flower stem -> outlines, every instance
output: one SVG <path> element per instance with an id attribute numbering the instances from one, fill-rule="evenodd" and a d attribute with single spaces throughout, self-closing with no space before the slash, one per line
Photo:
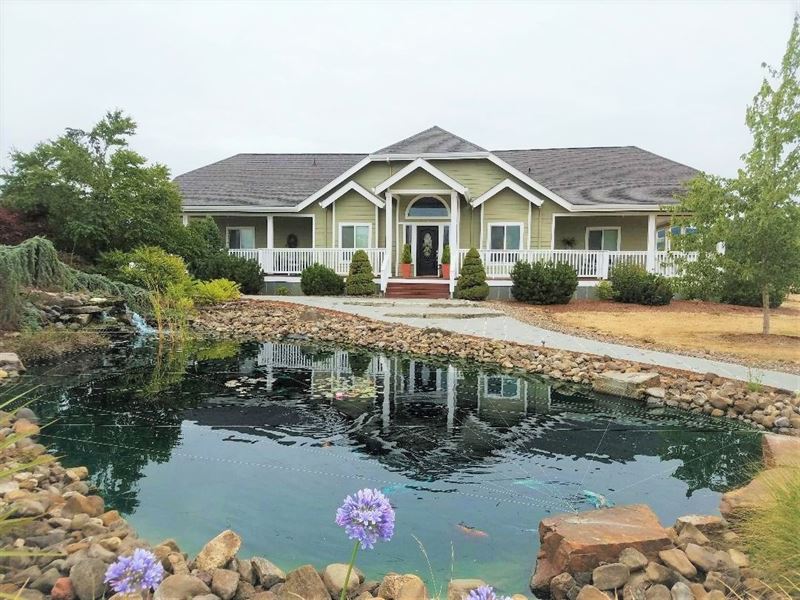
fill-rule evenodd
<path id="1" fill-rule="evenodd" d="M 346 600 L 349 584 L 349 582 L 358 551 L 360 547 L 360 542 L 358 539 L 355 543 L 349 564 L 344 583 L 344 585 L 340 594 L 339 600 Z"/>

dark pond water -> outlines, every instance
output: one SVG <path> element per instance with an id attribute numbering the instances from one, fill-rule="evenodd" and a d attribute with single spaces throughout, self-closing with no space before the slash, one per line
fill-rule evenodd
<path id="1" fill-rule="evenodd" d="M 109 353 L 32 370 L 25 381 L 43 384 L 35 409 L 46 419 L 58 418 L 42 437 L 68 465 L 87 465 L 107 504 L 126 513 L 141 535 L 154 543 L 169 535 L 192 554 L 223 528 L 232 528 L 245 537 L 244 555 L 261 554 L 286 569 L 309 562 L 318 566 L 347 560 L 351 545 L 334 521 L 334 513 L 344 496 L 364 486 L 383 488 L 397 509 L 395 540 L 362 554 L 358 564 L 373 577 L 390 570 L 417 572 L 436 588 L 453 575 L 481 577 L 507 592 L 524 591 L 538 549 L 537 524 L 545 515 L 593 508 L 593 493 L 617 504 L 644 502 L 650 504 L 666 524 L 685 513 L 715 511 L 721 492 L 746 480 L 745 468 L 758 460 L 758 434 L 727 423 L 667 409 L 647 409 L 637 403 L 593 395 L 582 388 L 553 387 L 543 380 L 498 375 L 467 366 L 424 362 L 402 357 L 351 353 L 290 344 L 201 343 L 162 355 L 147 345 L 119 347 Z"/>

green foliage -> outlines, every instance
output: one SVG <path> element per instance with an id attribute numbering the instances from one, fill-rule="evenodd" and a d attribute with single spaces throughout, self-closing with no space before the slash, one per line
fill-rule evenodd
<path id="1" fill-rule="evenodd" d="M 404 244 L 400 260 L 400 263 L 405 264 L 412 264 L 411 244 Z"/>
<path id="2" fill-rule="evenodd" d="M 577 288 L 578 282 L 577 274 L 574 268 L 565 263 L 551 263 L 519 261 L 513 267 L 511 273 L 512 285 L 511 294 L 518 301 L 539 305 L 556 304 L 567 304 Z"/>
<path id="3" fill-rule="evenodd" d="M 192 285 L 191 296 L 196 305 L 212 305 L 239 299 L 241 294 L 238 284 L 226 279 L 216 279 L 209 281 L 197 281 Z"/>
<path id="4" fill-rule="evenodd" d="M 170 286 L 187 284 L 190 279 L 185 263 L 181 257 L 169 253 L 159 247 L 153 246 L 144 246 L 127 253 L 116 251 L 102 255 L 100 263 L 108 276 L 149 290 L 164 291 Z"/>
<path id="5" fill-rule="evenodd" d="M 441 264 L 450 264 L 451 260 L 451 250 L 449 245 L 444 245 L 441 260 Z"/>
<path id="6" fill-rule="evenodd" d="M 673 280 L 673 284 L 677 293 L 684 299 L 709 301 L 719 300 L 722 272 L 714 260 L 699 260 L 695 262 L 686 262 L 681 265 L 681 275 Z"/>
<path id="7" fill-rule="evenodd" d="M 97 332 L 81 330 L 77 331 L 47 327 L 31 331 L 23 331 L 18 337 L 4 338 L 0 348 L 17 353 L 24 363 L 52 360 L 67 354 L 107 348 L 110 344 L 109 339 Z"/>
<path id="8" fill-rule="evenodd" d="M 761 293 L 752 281 L 738 281 L 731 275 L 727 273 L 722 276 L 720 284 L 720 298 L 722 302 L 735 305 L 758 307 L 762 307 L 762 298 Z M 788 290 L 783 289 L 773 291 L 769 296 L 769 308 L 777 308 L 782 304 L 786 297 Z"/>
<path id="9" fill-rule="evenodd" d="M 0 246 L 0 327 L 16 327 L 23 313 L 24 301 L 23 288 L 33 287 L 48 290 L 75 291 L 86 291 L 90 293 L 121 297 L 125 300 L 131 310 L 147 315 L 151 312 L 148 295 L 144 289 L 113 280 L 98 274 L 90 274 L 71 268 L 59 260 L 57 252 L 50 241 L 36 237 L 28 240 L 16 246 Z"/>
<path id="10" fill-rule="evenodd" d="M 275 291 L 276 295 L 281 296 L 288 296 L 290 291 L 289 291 L 288 287 L 282 285 L 277 287 Z"/>
<path id="11" fill-rule="evenodd" d="M 674 210 L 673 220 L 677 225 L 696 225 L 697 235 L 676 236 L 672 244 L 674 250 L 700 250 L 700 260 L 719 268 L 725 278 L 736 281 L 759 292 L 764 315 L 763 332 L 769 334 L 769 307 L 772 295 L 778 295 L 800 281 L 800 207 L 796 200 L 800 194 L 800 84 L 800 18 L 796 14 L 785 54 L 778 69 L 767 67 L 767 74 L 746 113 L 746 123 L 752 135 L 752 147 L 742 158 L 744 165 L 735 178 L 728 179 L 702 174 L 689 184 L 686 193 Z M 713 251 L 718 242 L 725 242 L 725 253 L 720 255 Z"/>
<path id="12" fill-rule="evenodd" d="M 376 294 L 376 288 L 373 279 L 373 270 L 368 256 L 364 250 L 356 250 L 353 255 L 349 269 L 349 273 L 346 280 L 345 291 L 347 295 L 358 296 L 372 296 Z"/>
<path id="13" fill-rule="evenodd" d="M 662 276 L 648 272 L 640 266 L 633 263 L 621 263 L 613 267 L 610 277 L 613 299 L 618 302 L 648 305 L 666 305 L 670 303 L 673 293 L 669 280 Z"/>
<path id="14" fill-rule="evenodd" d="M 341 295 L 344 290 L 344 279 L 329 268 L 319 263 L 315 263 L 302 271 L 301 276 L 301 287 L 303 294 L 310 296 L 321 295 Z"/>
<path id="15" fill-rule="evenodd" d="M 486 281 L 486 275 L 483 264 L 477 249 L 471 248 L 468 252 L 463 262 L 454 293 L 454 297 L 459 299 L 474 300 L 478 301 L 487 299 L 489 292 L 489 287 Z"/>
<path id="16" fill-rule="evenodd" d="M 172 253 L 181 256 L 186 261 L 190 271 L 193 275 L 197 276 L 194 271 L 198 265 L 220 253 L 227 253 L 219 228 L 213 218 L 206 217 L 201 219 L 191 219 L 187 227 L 182 227 L 168 240 L 164 240 L 160 245 Z"/>
<path id="17" fill-rule="evenodd" d="M 597 299 L 603 301 L 609 301 L 613 299 L 613 287 L 610 281 L 606 280 L 602 280 L 596 287 L 596 291 Z"/>
<path id="18" fill-rule="evenodd" d="M 136 123 L 120 111 L 108 112 L 91 130 L 68 129 L 57 139 L 39 143 L 31 152 L 11 151 L 11 168 L 2 177 L 0 188 L 4 205 L 27 214 L 43 216 L 57 246 L 61 249 L 91 258 L 101 252 L 113 249 L 129 250 L 138 246 L 161 244 L 180 229 L 180 195 L 165 166 L 158 164 L 148 165 L 146 159 L 128 147 L 129 138 L 136 132 Z"/>
<path id="19" fill-rule="evenodd" d="M 193 276 L 199 279 L 207 280 L 224 278 L 238 283 L 243 294 L 257 294 L 261 292 L 264 284 L 262 271 L 258 262 L 231 255 L 223 251 L 214 254 L 194 264 L 191 271 Z"/>

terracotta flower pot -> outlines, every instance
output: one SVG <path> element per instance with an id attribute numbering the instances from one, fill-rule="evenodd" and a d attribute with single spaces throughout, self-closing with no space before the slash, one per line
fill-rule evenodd
<path id="1" fill-rule="evenodd" d="M 399 268 L 400 278 L 412 278 L 412 264 L 408 263 L 400 263 Z"/>
<path id="2" fill-rule="evenodd" d="M 444 264 L 444 262 L 441 266 L 442 278 L 445 279 L 450 279 L 450 269 L 451 265 L 449 264 Z"/>

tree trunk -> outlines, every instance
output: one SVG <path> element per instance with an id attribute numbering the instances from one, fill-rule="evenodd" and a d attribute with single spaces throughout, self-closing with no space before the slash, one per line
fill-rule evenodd
<path id="1" fill-rule="evenodd" d="M 762 324 L 762 333 L 765 335 L 769 335 L 770 324 L 769 301 L 769 291 L 765 288 L 762 292 L 762 313 L 763 317 Z"/>

